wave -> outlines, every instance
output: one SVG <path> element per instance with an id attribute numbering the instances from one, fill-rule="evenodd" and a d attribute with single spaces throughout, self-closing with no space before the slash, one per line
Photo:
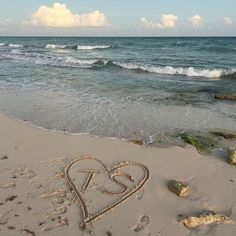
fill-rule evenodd
<path id="1" fill-rule="evenodd" d="M 22 48 L 23 46 L 24 45 L 15 44 L 11 44 L 11 43 L 7 45 L 8 47 L 17 48 Z"/>
<path id="2" fill-rule="evenodd" d="M 81 45 L 77 46 L 77 49 L 80 50 L 88 50 L 103 49 L 107 49 L 112 47 L 113 46 L 103 45 L 96 45 L 94 46 L 90 45 L 86 45 L 82 46 L 84 45 Z"/>
<path id="3" fill-rule="evenodd" d="M 44 59 L 46 58 L 38 59 L 35 62 L 35 63 L 40 65 L 44 65 L 60 67 L 64 67 L 81 68 L 93 68 L 97 67 L 104 66 L 107 64 L 107 61 L 99 59 L 79 59 L 71 57 L 56 57 L 58 58 L 54 58 Z"/>
<path id="4" fill-rule="evenodd" d="M 84 50 L 90 50 L 103 49 L 107 49 L 112 47 L 113 46 L 103 45 L 93 45 L 95 46 L 91 45 L 66 45 L 52 44 L 48 44 L 44 47 L 47 49 L 67 49 Z"/>
<path id="5" fill-rule="evenodd" d="M 188 67 L 182 67 L 162 66 L 146 65 L 120 62 L 116 61 L 100 59 L 79 59 L 75 57 L 70 56 L 66 56 L 46 55 L 41 53 L 33 52 L 22 52 L 20 49 L 14 48 L 8 56 L 8 58 L 19 60 L 24 60 L 33 62 L 37 64 L 44 65 L 63 67 L 68 67 L 91 68 L 99 68 L 107 66 L 115 66 L 124 69 L 139 71 L 148 73 L 168 75 L 183 75 L 189 77 L 194 77 L 217 78 L 236 78 L 236 69 L 230 68 L 232 69 L 227 69 L 215 68 L 211 69 Z"/>
<path id="6" fill-rule="evenodd" d="M 12 55 L 8 55 L 8 57 L 12 57 L 12 59 L 16 59 L 27 60 L 31 58 L 32 59 L 36 59 L 40 57 L 44 57 L 44 55 L 38 52 L 23 52 L 19 49 L 15 48 L 17 49 L 12 49 L 11 52 Z"/>
<path id="7" fill-rule="evenodd" d="M 18 60 L 22 60 L 35 63 L 35 64 L 42 65 L 53 66 L 60 67 L 64 67 L 85 68 L 92 68 L 105 66 L 108 62 L 108 61 L 100 59 L 80 59 L 70 56 L 61 56 L 47 55 L 35 52 L 31 52 L 31 53 L 27 52 L 23 52 L 18 49 L 12 49 L 10 54 L 6 54 L 7 58 L 9 59 Z"/>
<path id="8" fill-rule="evenodd" d="M 236 70 L 231 70 L 231 73 L 226 73 L 221 77 L 228 79 L 236 79 Z"/>
<path id="9" fill-rule="evenodd" d="M 0 43 L 0 46 L 4 47 L 17 48 L 23 48 L 24 46 L 20 44 L 16 44 L 8 43 L 10 44 L 6 43 Z"/>
<path id="10" fill-rule="evenodd" d="M 120 67 L 120 68 L 132 70 L 137 70 L 145 72 L 153 73 L 157 74 L 176 75 L 184 75 L 190 77 L 197 77 L 214 78 L 218 78 L 232 75 L 232 74 L 236 73 L 236 69 L 228 69 L 230 70 L 216 68 L 214 69 L 203 69 L 191 67 L 184 68 L 182 67 L 162 66 L 164 67 L 158 66 L 140 65 L 136 64 L 128 63 L 113 62 L 113 64 Z"/>
<path id="11" fill-rule="evenodd" d="M 44 47 L 47 49 L 64 49 L 68 46 L 63 45 L 49 44 L 48 44 Z"/>
<path id="12" fill-rule="evenodd" d="M 23 45 L 19 44 L 5 43 L 0 43 L 0 47 L 20 48 L 30 48 L 28 47 L 37 48 L 55 49 L 63 49 L 80 50 L 99 50 L 111 48 L 114 46 L 106 45 L 68 45 L 56 44 L 38 45 Z"/>

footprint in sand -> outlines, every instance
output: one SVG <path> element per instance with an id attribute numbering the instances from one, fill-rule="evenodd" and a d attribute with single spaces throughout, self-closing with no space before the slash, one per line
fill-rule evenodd
<path id="1" fill-rule="evenodd" d="M 19 177 L 31 179 L 36 177 L 37 176 L 35 172 L 32 170 L 25 167 L 19 167 L 15 169 L 12 173 L 12 178 L 19 178 Z"/>
<path id="2" fill-rule="evenodd" d="M 13 210 L 10 210 L 6 212 L 5 213 L 0 215 L 0 225 L 4 225 L 8 223 L 8 219 L 10 218 L 9 213 Z"/>
<path id="3" fill-rule="evenodd" d="M 5 154 L 0 154 L 0 160 L 7 160 L 8 158 L 9 157 Z"/>
<path id="4" fill-rule="evenodd" d="M 5 200 L 5 202 L 11 201 L 15 200 L 18 196 L 14 195 L 12 195 L 8 196 Z"/>
<path id="5" fill-rule="evenodd" d="M 28 229 L 21 229 L 20 232 L 24 232 L 33 236 L 36 236 L 35 232 Z"/>
<path id="6" fill-rule="evenodd" d="M 53 225 L 48 225 L 43 227 L 42 230 L 44 232 L 45 232 L 61 227 L 68 226 L 68 221 L 67 217 L 58 217 L 57 223 Z"/>
<path id="7" fill-rule="evenodd" d="M 139 219 L 139 223 L 137 225 L 133 226 L 132 230 L 136 232 L 139 232 L 145 229 L 148 224 L 150 223 L 150 219 L 149 217 L 145 215 L 141 215 Z"/>

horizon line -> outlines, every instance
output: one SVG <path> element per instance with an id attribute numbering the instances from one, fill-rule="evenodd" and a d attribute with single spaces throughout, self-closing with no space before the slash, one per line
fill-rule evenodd
<path id="1" fill-rule="evenodd" d="M 122 36 L 75 36 L 57 35 L 0 35 L 0 37 L 57 37 L 74 38 L 82 38 L 86 37 L 91 38 L 235 38 L 236 36 L 228 36 L 230 35 L 222 36 L 215 36 L 217 35 L 209 36 L 211 35 L 207 36 L 171 36 L 124 36 L 126 35 Z"/>

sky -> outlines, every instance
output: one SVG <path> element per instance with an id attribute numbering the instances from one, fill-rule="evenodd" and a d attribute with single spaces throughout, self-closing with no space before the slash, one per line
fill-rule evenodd
<path id="1" fill-rule="evenodd" d="M 88 36 L 236 36 L 236 0 L 135 0 L 60 0 L 36 0 L 0 0 L 0 36 Z"/>

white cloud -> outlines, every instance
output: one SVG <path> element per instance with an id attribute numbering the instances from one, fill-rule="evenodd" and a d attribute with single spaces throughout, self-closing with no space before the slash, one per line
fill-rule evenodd
<path id="1" fill-rule="evenodd" d="M 158 23 L 155 23 L 150 20 L 146 19 L 148 18 L 142 17 L 140 20 L 140 26 L 146 28 L 158 28 Z"/>
<path id="2" fill-rule="evenodd" d="M 143 16 L 140 20 L 140 26 L 146 28 L 175 28 L 178 18 L 178 17 L 172 14 L 162 14 L 160 21 L 161 22 L 154 22 L 144 17 Z"/>
<path id="3" fill-rule="evenodd" d="M 37 11 L 32 15 L 28 21 L 24 22 L 24 24 L 29 25 L 35 26 L 56 27 L 104 27 L 108 26 L 108 25 L 105 14 L 98 11 L 97 10 L 93 12 L 81 14 L 82 15 L 73 14 L 70 9 L 67 8 L 66 4 L 54 3 L 52 7 L 49 7 L 44 5 L 39 7 Z"/>
<path id="4" fill-rule="evenodd" d="M 201 26 L 202 24 L 202 18 L 198 15 L 194 15 L 196 16 L 193 16 L 189 18 L 188 19 L 189 23 L 190 21 L 191 26 L 197 28 Z"/>
<path id="5" fill-rule="evenodd" d="M 10 22 L 9 20 L 3 20 L 1 21 L 0 22 L 0 26 L 7 26 L 11 23 Z"/>
<path id="6" fill-rule="evenodd" d="M 160 21 L 160 26 L 163 28 L 174 28 L 178 19 L 178 17 L 174 15 L 170 14 L 163 14 Z"/>
<path id="7" fill-rule="evenodd" d="M 223 18 L 223 19 L 226 24 L 231 25 L 233 24 L 233 20 L 230 18 L 226 16 Z"/>

